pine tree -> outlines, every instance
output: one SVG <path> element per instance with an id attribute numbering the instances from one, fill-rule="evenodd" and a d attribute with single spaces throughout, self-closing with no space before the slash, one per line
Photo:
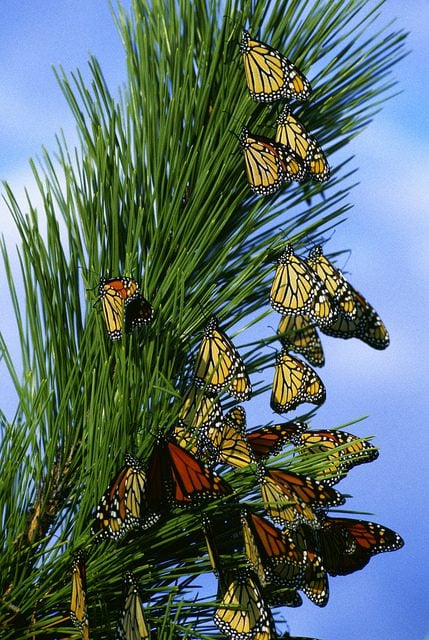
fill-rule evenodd
<path id="1" fill-rule="evenodd" d="M 159 638 L 220 636 L 212 621 L 216 587 L 201 530 L 201 514 L 210 513 L 234 519 L 238 506 L 229 499 L 188 511 L 175 509 L 150 529 L 130 532 L 123 540 L 94 544 L 90 529 L 95 508 L 128 451 L 147 461 L 158 435 L 174 426 L 183 395 L 191 379 L 196 352 L 207 317 L 214 313 L 239 347 L 252 378 L 261 377 L 253 392 L 262 402 L 272 376 L 274 332 L 270 328 L 268 294 L 275 261 L 287 241 L 305 249 L 343 221 L 352 202 L 353 164 L 341 150 L 368 124 L 392 89 L 391 68 L 403 55 L 404 33 L 377 30 L 379 5 L 363 0 L 276 2 L 134 0 L 131 15 L 119 8 L 116 18 L 127 58 L 127 78 L 119 98 L 111 94 L 95 57 L 88 61 L 93 81 L 89 87 L 78 72 L 68 77 L 61 68 L 57 73 L 59 84 L 75 117 L 81 145 L 71 150 L 61 135 L 55 157 L 45 152 L 40 166 L 31 163 L 44 208 L 37 210 L 30 200 L 20 205 L 6 184 L 6 199 L 20 238 L 19 255 L 24 294 L 18 295 L 4 240 L 2 251 L 21 347 L 21 363 L 14 362 L 2 336 L 0 350 L 19 398 L 13 420 L 1 414 L 1 496 L 0 625 L 4 639 L 80 637 L 69 618 L 72 553 L 82 548 L 87 556 L 90 638 L 113 638 L 121 605 L 123 570 L 132 569 L 150 606 L 147 615 Z M 247 123 L 258 134 L 273 137 L 278 109 L 250 100 L 237 44 L 249 20 L 251 32 L 286 53 L 313 82 L 311 100 L 296 107 L 330 158 L 332 174 L 328 182 L 291 183 L 271 196 L 254 196 L 249 189 L 237 137 Z M 99 274 L 108 277 L 120 274 L 135 278 L 156 312 L 153 323 L 115 342 L 109 341 L 97 299 Z M 222 471 L 241 503 L 260 505 L 253 468 Z M 239 531 L 223 533 L 239 550 Z M 236 562 L 246 564 L 238 549 Z"/>

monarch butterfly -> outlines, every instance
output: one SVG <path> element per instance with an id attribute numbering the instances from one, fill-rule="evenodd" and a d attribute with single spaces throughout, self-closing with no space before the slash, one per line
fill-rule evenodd
<path id="1" fill-rule="evenodd" d="M 304 362 L 282 350 L 276 357 L 276 361 L 272 392 L 270 401 L 272 409 L 278 413 L 285 413 L 295 408 L 302 403 L 306 402 L 318 405 L 322 404 L 325 400 L 326 396 L 326 391 L 322 381 L 314 370 Z"/>
<path id="2" fill-rule="evenodd" d="M 294 528 L 303 523 L 318 527 L 318 517 L 314 508 L 325 508 L 342 504 L 344 500 L 343 496 L 335 490 L 308 476 L 296 473 L 273 469 L 265 470 L 261 467 L 258 473 L 258 481 L 260 486 L 263 504 L 268 514 L 275 523 L 283 524 L 290 528 Z"/>
<path id="3" fill-rule="evenodd" d="M 329 597 L 329 585 L 327 575 L 327 573 L 319 555 L 312 551 L 308 550 L 304 552 L 304 557 L 305 569 L 303 581 L 301 585 L 301 589 L 306 596 L 316 605 L 322 607 L 327 604 Z"/>
<path id="4" fill-rule="evenodd" d="M 125 303 L 125 331 L 128 333 L 142 326 L 150 323 L 154 316 L 154 310 L 150 303 L 141 295 L 137 294 L 130 300 Z"/>
<path id="5" fill-rule="evenodd" d="M 295 65 L 283 55 L 267 44 L 251 38 L 250 34 L 243 29 L 240 50 L 243 60 L 246 79 L 251 97 L 257 101 L 270 103 L 281 98 L 303 100 L 307 100 L 311 92 L 311 87 L 309 81 Z"/>
<path id="6" fill-rule="evenodd" d="M 160 505 L 170 504 L 180 507 L 193 507 L 208 499 L 220 497 L 232 492 L 228 484 L 202 464 L 196 457 L 172 441 L 161 439 L 156 445 L 149 460 L 147 472 L 148 482 L 151 488 L 148 498 L 151 505 L 155 508 Z"/>
<path id="7" fill-rule="evenodd" d="M 208 428 L 207 433 L 212 445 L 214 452 L 212 462 L 214 464 L 222 462 L 238 468 L 246 466 L 255 461 L 254 457 L 245 436 L 246 419 L 244 409 L 240 406 L 236 406 L 225 415 L 223 422 L 220 426 L 215 425 Z"/>
<path id="8" fill-rule="evenodd" d="M 222 409 L 219 401 L 194 385 L 190 385 L 186 391 L 178 415 L 178 422 L 174 429 L 174 435 L 179 445 L 189 450 L 192 454 L 197 455 L 200 453 L 201 443 L 210 425 L 219 426 L 222 424 Z"/>
<path id="9" fill-rule="evenodd" d="M 86 571 L 85 557 L 83 552 L 79 550 L 74 555 L 72 563 L 72 587 L 70 611 L 70 617 L 73 625 L 79 629 L 84 640 L 89 639 L 87 604 Z"/>
<path id="10" fill-rule="evenodd" d="M 279 259 L 270 294 L 270 302 L 273 309 L 284 315 L 305 316 L 316 323 L 321 327 L 328 327 L 333 323 L 336 317 L 336 310 L 333 306 L 330 296 L 324 284 L 307 264 L 295 254 L 292 245 L 288 244 Z"/>
<path id="11" fill-rule="evenodd" d="M 179 446 L 185 449 L 198 458 L 200 458 L 202 446 L 201 439 L 202 441 L 201 433 L 194 429 L 188 428 L 183 421 L 179 419 L 172 429 L 172 435 Z"/>
<path id="12" fill-rule="evenodd" d="M 377 449 L 367 441 L 360 439 L 356 436 L 347 432 L 338 430 L 333 431 L 327 430 L 305 430 L 301 432 L 292 434 L 290 439 L 293 444 L 301 449 L 301 454 L 308 454 L 312 455 L 325 452 L 329 452 L 327 460 L 330 464 L 316 473 L 317 479 L 322 480 L 327 484 L 332 485 L 340 481 L 347 471 L 357 465 L 370 462 L 376 459 L 379 454 Z"/>
<path id="13" fill-rule="evenodd" d="M 137 583 L 135 578 L 131 571 L 126 571 L 124 578 L 124 605 L 118 625 L 118 638 L 121 640 L 146 640 L 150 638 L 150 631 L 145 619 L 144 612 Z"/>
<path id="14" fill-rule="evenodd" d="M 219 589 L 218 596 L 219 602 L 214 615 L 214 621 L 219 630 L 233 640 L 249 640 L 257 634 L 267 632 L 269 628 L 269 614 L 260 590 L 257 579 L 249 570 L 239 570 L 232 572 L 227 572 L 219 578 Z"/>
<path id="15" fill-rule="evenodd" d="M 220 328 L 216 316 L 212 316 L 206 326 L 197 357 L 194 372 L 195 384 L 208 392 L 218 393 L 226 386 L 230 384 L 237 375 L 242 376 L 245 371 L 245 365 L 240 355 L 226 334 Z M 244 384 L 240 381 L 237 386 L 231 388 L 231 393 L 241 401 L 249 398 L 251 390 L 250 381 Z"/>
<path id="16" fill-rule="evenodd" d="M 117 473 L 97 506 L 95 519 L 92 526 L 92 533 L 96 535 L 99 541 L 105 538 L 112 538 L 117 540 L 132 528 L 140 527 L 144 529 L 148 528 L 160 519 L 157 507 L 153 510 L 149 509 L 147 476 L 139 460 L 126 453 L 124 466 Z"/>
<path id="17" fill-rule="evenodd" d="M 327 160 L 324 153 L 313 136 L 308 133 L 303 125 L 292 113 L 289 107 L 286 106 L 280 114 L 277 120 L 277 128 L 275 140 L 283 144 L 294 151 L 306 164 L 307 174 L 319 181 L 325 181 L 329 178 L 330 170 Z"/>
<path id="18" fill-rule="evenodd" d="M 306 358 L 310 365 L 322 367 L 325 363 L 323 348 L 319 336 L 315 327 L 308 317 L 301 315 L 294 316 L 292 315 L 284 315 L 281 319 L 277 330 L 282 346 L 286 349 L 300 354 Z"/>
<path id="19" fill-rule="evenodd" d="M 127 277 L 120 276 L 107 279 L 103 277 L 100 278 L 98 291 L 99 295 L 98 299 L 101 303 L 104 318 L 107 328 L 108 335 L 110 339 L 115 340 L 120 339 L 122 335 L 122 323 L 123 319 L 124 303 L 133 299 L 138 293 L 138 284 L 132 279 Z"/>
<path id="20" fill-rule="evenodd" d="M 354 320 L 356 316 L 357 306 L 353 290 L 340 271 L 324 256 L 321 245 L 317 245 L 311 251 L 307 259 L 307 263 L 324 283 L 326 288 L 331 296 L 334 303 L 340 311 L 342 317 L 348 320 Z"/>
<path id="21" fill-rule="evenodd" d="M 316 548 L 317 545 L 315 537 L 318 531 L 302 523 L 300 526 L 294 529 L 284 529 L 284 534 L 289 536 L 295 546 L 302 553 L 303 563 L 305 568 L 298 588 L 315 604 L 322 607 L 327 604 L 329 596 L 329 587 L 327 573 L 323 565 L 322 559 Z M 277 570 L 279 579 L 282 577 L 280 571 L 281 567 L 275 569 Z"/>
<path id="22" fill-rule="evenodd" d="M 388 332 L 380 317 L 375 310 L 362 295 L 355 290 L 349 285 L 354 297 L 356 309 L 356 316 L 354 320 L 347 320 L 340 312 L 336 321 L 329 327 L 320 328 L 327 335 L 345 339 L 349 339 L 354 337 L 359 339 L 375 349 L 382 350 L 389 346 L 390 340 Z"/>
<path id="23" fill-rule="evenodd" d="M 404 541 L 398 533 L 380 524 L 351 518 L 337 518 L 325 516 L 321 528 L 317 533 L 321 557 L 327 572 L 332 576 L 349 574 L 361 569 L 368 564 L 371 557 L 379 553 L 398 550 L 404 545 Z"/>
<path id="24" fill-rule="evenodd" d="M 280 452 L 286 442 L 292 441 L 292 435 L 298 434 L 307 429 L 306 423 L 292 421 L 261 428 L 247 433 L 246 437 L 252 451 L 257 461 L 264 460 L 271 456 L 273 456 Z"/>
<path id="25" fill-rule="evenodd" d="M 222 421 L 222 408 L 220 403 L 215 397 L 211 396 L 201 389 L 191 384 L 187 389 L 183 398 L 181 406 L 178 415 L 179 419 L 182 420 L 187 427 L 197 429 L 202 429 L 214 424 L 219 425 Z"/>
<path id="26" fill-rule="evenodd" d="M 294 152 L 271 139 L 249 133 L 248 129 L 244 127 L 239 138 L 240 146 L 243 152 L 247 176 L 250 187 L 255 193 L 262 195 L 271 194 L 278 190 L 284 182 L 293 181 L 302 181 L 305 177 L 305 165 Z"/>
<path id="27" fill-rule="evenodd" d="M 251 396 L 252 389 L 250 380 L 244 365 L 241 361 L 238 366 L 237 371 L 230 384 L 229 389 L 230 393 L 238 400 L 241 402 L 244 401 L 249 400 Z"/>
<path id="28" fill-rule="evenodd" d="M 242 525 L 245 551 L 251 565 L 263 586 L 270 582 L 278 582 L 277 568 L 287 569 L 287 580 L 283 577 L 280 585 L 291 587 L 296 586 L 300 583 L 304 569 L 302 552 L 296 547 L 291 538 L 275 527 L 266 519 L 255 514 L 249 513 L 242 516 Z"/>

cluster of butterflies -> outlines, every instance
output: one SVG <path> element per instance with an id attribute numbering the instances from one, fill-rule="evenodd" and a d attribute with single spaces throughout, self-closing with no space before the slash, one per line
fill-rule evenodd
<path id="1" fill-rule="evenodd" d="M 288 412 L 304 402 L 320 405 L 325 400 L 326 392 L 323 382 L 310 365 L 321 367 L 325 362 L 323 350 L 318 330 L 327 335 L 344 339 L 357 338 L 376 349 L 383 350 L 389 345 L 389 334 L 379 315 L 366 299 L 345 279 L 343 275 L 324 254 L 320 245 L 314 247 L 306 259 L 299 258 L 289 243 L 279 258 L 270 294 L 270 302 L 273 309 L 282 315 L 277 331 L 283 348 L 277 356 L 271 400 L 271 408 L 278 413 Z M 290 354 L 290 351 L 303 355 L 309 364 Z"/>
<path id="2" fill-rule="evenodd" d="M 330 168 L 324 153 L 314 136 L 307 131 L 304 125 L 287 104 L 280 113 L 276 122 L 276 131 L 274 139 L 249 133 L 247 127 L 243 127 L 239 140 L 244 156 L 247 176 L 250 187 L 257 194 L 266 195 L 275 193 L 285 182 L 302 181 L 309 177 L 322 182 L 329 178 Z M 245 70 L 245 76 L 251 97 L 258 102 L 271 103 L 283 99 L 305 101 L 310 97 L 311 85 L 305 76 L 289 59 L 266 43 L 253 39 L 247 31 L 243 31 L 240 48 Z"/>
<path id="3" fill-rule="evenodd" d="M 214 623 L 231 640 L 269 640 L 277 637 L 270 606 L 299 606 L 302 602 L 300 591 L 318 606 L 325 606 L 329 596 L 328 576 L 345 575 L 361 569 L 378 553 L 399 549 L 403 544 L 401 537 L 390 529 L 374 522 L 328 515 L 328 509 L 344 504 L 345 499 L 334 487 L 354 466 L 376 460 L 378 452 L 374 446 L 354 435 L 341 430 L 312 430 L 304 422 L 292 421 L 247 431 L 245 409 L 239 404 L 223 414 L 220 395 L 226 391 L 241 403 L 251 398 L 252 388 L 244 361 L 216 317 L 212 316 L 207 322 L 197 354 L 192 382 L 181 399 L 176 421 L 168 433 L 158 437 L 146 462 L 128 454 L 97 506 L 92 529 L 96 541 L 107 539 L 119 540 L 133 529 L 147 530 L 176 508 L 196 508 L 211 500 L 226 499 L 237 506 L 233 488 L 219 475 L 218 465 L 254 471 L 261 513 L 252 506 L 238 504 L 239 522 L 224 524 L 230 516 L 222 511 L 223 526 L 204 516 L 201 523 L 212 568 L 218 579 L 218 604 L 214 613 Z M 346 338 L 354 336 L 379 349 L 388 346 L 388 333 L 376 312 L 323 254 L 320 246 L 314 248 L 305 261 L 296 255 L 288 244 L 278 262 L 270 296 L 271 306 L 282 314 L 279 331 L 284 348 L 277 359 L 271 402 L 273 410 L 284 413 L 304 402 L 321 402 L 323 384 L 309 365 L 289 355 L 289 349 L 301 353 L 314 365 L 322 366 L 324 357 L 316 326 L 325 333 Z M 136 578 L 128 571 L 124 579 L 124 603 L 118 625 L 117 637 L 132 640 L 151 638 L 151 624 L 147 622 Z M 80 630 L 84 639 L 89 637 L 86 591 L 85 555 L 79 550 L 73 558 L 71 620 Z M 106 319 L 112 307 L 105 301 L 120 299 L 115 332 L 121 332 L 119 321 L 138 292 L 138 286 L 127 277 L 101 281 L 100 294 Z M 267 461 L 280 453 L 285 446 L 293 446 L 302 460 L 324 458 L 314 477 L 267 465 Z M 225 543 L 223 532 L 226 526 L 228 534 L 226 547 L 221 554 L 218 549 Z"/>
<path id="4" fill-rule="evenodd" d="M 326 605 L 329 595 L 328 576 L 345 575 L 363 568 L 375 554 L 401 548 L 404 542 L 397 533 L 377 523 L 328 515 L 329 509 L 342 505 L 346 500 L 334 487 L 354 466 L 376 460 L 379 451 L 365 440 L 341 430 L 312 430 L 303 422 L 291 421 L 247 431 L 245 409 L 238 404 L 224 414 L 219 396 L 226 391 L 239 403 L 251 399 L 252 386 L 242 357 L 215 317 L 210 317 L 196 357 L 193 380 L 182 397 L 176 420 L 169 432 L 157 438 L 150 456 L 144 462 L 128 453 L 95 510 L 92 532 L 96 541 L 108 539 L 119 541 L 131 530 L 151 528 L 175 508 L 197 508 L 212 500 L 218 500 L 221 522 L 203 515 L 201 527 L 211 567 L 218 580 L 217 604 L 213 622 L 230 640 L 269 640 L 278 638 L 270 606 L 300 606 L 302 593 L 318 606 Z M 325 400 L 325 386 L 311 366 L 324 366 L 324 353 L 318 332 L 341 338 L 357 338 L 379 350 L 389 346 L 389 334 L 377 313 L 362 295 L 355 290 L 317 245 L 304 260 L 288 244 L 278 261 L 270 295 L 271 307 L 282 315 L 277 332 L 283 348 L 277 356 L 271 398 L 271 408 L 281 415 L 307 402 L 319 405 Z M 250 187 L 256 194 L 267 195 L 276 192 L 284 183 L 309 177 L 324 182 L 331 172 L 325 155 L 318 142 L 286 104 L 277 117 L 275 139 L 254 135 L 244 126 L 239 139 Z M 243 31 L 240 48 L 251 98 L 267 104 L 282 100 L 308 100 L 312 87 L 302 72 L 281 53 Z M 155 312 L 131 277 L 100 278 L 98 296 L 109 338 L 113 340 L 151 322 Z M 154 630 L 143 604 L 137 579 L 127 570 L 123 584 L 123 607 L 118 621 L 117 638 L 128 640 L 146 640 Z M 72 565 L 71 619 L 85 640 L 89 638 L 86 573 L 86 554 L 80 549 L 74 555 Z M 239 503 L 232 487 L 221 476 L 218 465 L 253 471 L 260 500 L 251 506 Z M 312 461 L 313 477 L 267 463 L 287 446 L 304 461 Z M 222 500 L 237 508 L 222 510 Z M 290 352 L 304 356 L 308 364 Z"/>

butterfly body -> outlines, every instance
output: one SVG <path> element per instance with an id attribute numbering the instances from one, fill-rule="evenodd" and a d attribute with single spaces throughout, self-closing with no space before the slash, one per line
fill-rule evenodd
<path id="1" fill-rule="evenodd" d="M 251 640 L 259 633 L 268 633 L 269 625 L 269 614 L 266 606 L 256 577 L 249 570 L 239 570 L 232 572 L 226 571 L 219 578 L 219 587 L 218 598 L 219 602 L 214 615 L 214 621 L 219 630 L 232 640 Z"/>
<path id="2" fill-rule="evenodd" d="M 231 489 L 219 476 L 211 471 L 188 451 L 171 440 L 160 439 L 156 444 L 148 464 L 147 476 L 150 480 L 151 488 L 149 495 L 150 503 L 154 510 L 157 505 L 166 506 L 175 506 L 185 508 L 193 507 L 205 501 L 221 497 L 230 493 Z"/>
<path id="3" fill-rule="evenodd" d="M 236 406 L 226 414 L 221 425 L 214 425 L 208 429 L 207 434 L 211 442 L 214 451 L 212 463 L 216 464 L 220 462 L 239 468 L 246 466 L 255 461 L 253 454 L 246 438 L 246 419 L 244 409 L 240 406 Z"/>
<path id="4" fill-rule="evenodd" d="M 320 508 L 326 508 L 342 504 L 345 500 L 340 493 L 306 475 L 275 469 L 266 469 L 260 468 L 258 475 L 258 479 L 265 508 L 268 514 L 274 522 L 294 529 L 302 523 L 315 527 L 319 527 L 317 511 Z"/>
<path id="5" fill-rule="evenodd" d="M 324 256 L 321 245 L 317 245 L 311 251 L 306 261 L 311 268 L 324 283 L 326 288 L 331 296 L 333 301 L 339 309 L 343 317 L 351 321 L 355 319 L 357 310 L 355 297 L 351 286 L 347 281 L 339 270 Z"/>
<path id="6" fill-rule="evenodd" d="M 301 455 L 313 455 L 324 452 L 328 453 L 326 464 L 322 470 L 317 474 L 317 478 L 330 485 L 335 484 L 354 466 L 373 461 L 378 457 L 378 450 L 368 442 L 360 439 L 352 434 L 339 430 L 305 430 L 299 433 L 292 434 L 290 441 L 296 446 L 300 448 Z"/>

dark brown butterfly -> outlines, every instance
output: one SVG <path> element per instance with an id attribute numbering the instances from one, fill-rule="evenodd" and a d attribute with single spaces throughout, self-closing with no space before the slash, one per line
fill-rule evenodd
<path id="1" fill-rule="evenodd" d="M 125 303 L 125 330 L 127 334 L 140 327 L 150 323 L 153 319 L 154 315 L 154 310 L 150 303 L 141 295 L 137 293 L 132 299 Z"/>
<path id="2" fill-rule="evenodd" d="M 324 516 L 322 523 L 322 528 L 316 532 L 323 564 L 329 574 L 333 576 L 349 574 L 361 569 L 368 564 L 369 560 L 375 555 L 380 553 L 398 550 L 404 545 L 404 541 L 398 533 L 380 524 L 351 518 L 333 517 Z"/>

